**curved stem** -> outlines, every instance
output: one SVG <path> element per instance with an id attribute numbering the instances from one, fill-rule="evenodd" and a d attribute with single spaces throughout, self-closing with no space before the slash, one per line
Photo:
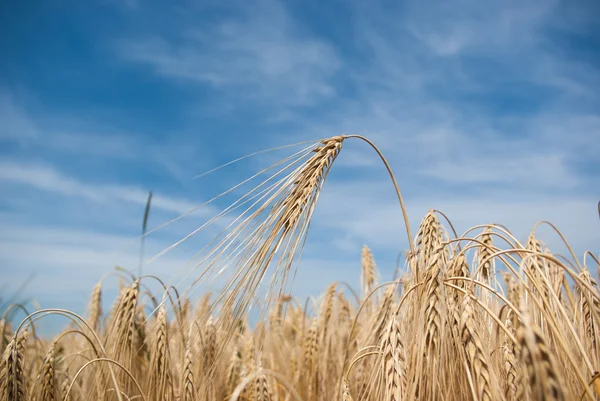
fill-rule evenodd
<path id="1" fill-rule="evenodd" d="M 561 239 L 567 248 L 574 260 L 578 267 L 581 272 L 582 268 L 582 267 L 577 258 L 572 248 L 567 240 L 560 230 L 552 223 L 548 221 L 544 220 L 542 220 L 535 224 L 532 230 L 532 232 L 536 232 L 535 231 L 540 225 L 545 224 L 552 228 L 558 235 Z"/>
<path id="2" fill-rule="evenodd" d="M 354 365 L 365 357 L 373 355 L 380 355 L 382 351 L 371 351 L 373 352 L 368 352 L 357 357 L 353 360 L 351 362 L 347 372 L 343 374 L 344 380 L 348 380 L 349 375 Z"/>
<path id="3" fill-rule="evenodd" d="M 29 320 L 32 327 L 34 322 L 33 318 L 41 314 L 43 317 L 53 313 L 56 314 L 62 315 L 70 319 L 82 329 L 81 323 L 82 324 L 89 329 L 92 335 L 97 342 L 102 354 L 107 357 L 107 353 L 97 334 L 81 316 L 73 312 L 67 310 L 54 308 L 52 309 L 42 309 L 34 312 L 27 316 L 19 325 L 16 330 L 14 335 L 16 336 L 24 325 L 28 323 L 25 321 Z M 119 401 L 123 401 L 122 397 L 115 374 L 111 366 L 109 364 L 109 372 L 115 388 L 115 391 Z"/>
<path id="4" fill-rule="evenodd" d="M 391 168 L 389 164 L 384 156 L 375 144 L 365 137 L 361 135 L 354 134 L 350 135 L 343 135 L 344 138 L 355 138 L 360 139 L 364 141 L 370 145 L 377 153 L 383 162 L 391 178 L 399 201 L 403 216 L 405 224 L 408 237 L 409 244 L 411 256 L 415 254 L 412 232 L 411 231 L 408 216 L 405 206 L 398 184 Z M 417 272 L 417 278 L 418 276 L 418 270 Z"/>
<path id="5" fill-rule="evenodd" d="M 97 358 L 86 363 L 79 369 L 73 378 L 71 382 L 63 399 L 68 401 L 71 390 L 77 379 L 80 375 L 87 367 L 96 362 L 106 362 L 114 364 L 123 370 L 127 376 L 131 379 L 136 386 L 141 395 L 143 400 L 146 400 L 146 396 L 145 396 L 139 383 L 127 369 L 120 363 L 114 360 L 107 358 Z M 118 398 L 122 400 L 120 391 L 117 387 L 115 390 Z"/>

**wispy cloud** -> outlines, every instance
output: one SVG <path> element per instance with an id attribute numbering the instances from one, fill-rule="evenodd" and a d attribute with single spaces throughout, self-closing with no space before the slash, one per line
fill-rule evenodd
<path id="1" fill-rule="evenodd" d="M 512 53 L 536 44 L 539 39 L 537 29 L 546 22 L 556 8 L 558 2 L 542 0 L 524 3 L 516 1 L 494 1 L 483 4 L 466 0 L 452 3 L 438 2 L 434 7 L 424 7 L 421 3 L 409 1 L 407 16 L 408 23 L 407 27 L 414 36 L 421 41 L 434 53 L 441 56 L 452 56 L 467 52 L 473 52 L 484 53 L 501 49 Z"/>
<path id="2" fill-rule="evenodd" d="M 148 196 L 148 192 L 139 188 L 120 185 L 86 184 L 65 175 L 48 166 L 24 165 L 8 162 L 0 162 L 0 181 L 11 182 L 31 186 L 39 190 L 54 192 L 68 196 L 85 198 L 93 201 L 106 203 L 124 201 L 144 206 Z M 185 214 L 198 206 L 188 201 L 157 194 L 153 198 L 153 207 L 165 211 L 178 214 Z"/>
<path id="3" fill-rule="evenodd" d="M 236 92 L 240 98 L 254 102 L 282 103 L 288 105 L 308 105 L 316 99 L 334 95 L 335 90 L 331 84 L 331 78 L 342 66 L 333 48 L 325 41 L 317 37 L 304 34 L 296 27 L 296 23 L 281 4 L 271 1 L 264 1 L 254 6 L 242 6 L 232 11 L 232 15 L 215 23 L 203 19 L 202 27 L 184 25 L 177 40 L 170 40 L 164 36 L 130 39 L 120 45 L 120 54 L 123 58 L 148 65 L 161 75 L 212 86 L 217 89 Z M 197 17 L 202 18 L 200 9 Z"/>
<path id="4" fill-rule="evenodd" d="M 126 129 L 115 127 L 119 124 L 102 124 L 79 117 L 74 117 L 69 114 L 49 116 L 42 111 L 35 113 L 28 109 L 27 104 L 14 98 L 7 90 L 0 91 L 0 117 L 3 121 L 0 131 L 0 141 L 4 140 L 8 143 L 19 143 L 19 147 L 12 150 L 11 157 L 23 156 L 32 160 L 61 164 L 68 159 L 72 167 L 78 163 L 83 164 L 88 168 L 96 162 L 104 163 L 108 160 L 125 165 L 129 168 L 142 166 L 146 169 L 150 168 L 160 174 L 167 173 L 185 187 L 189 187 L 193 176 L 214 166 L 213 154 L 207 151 L 200 139 L 179 133 L 168 137 L 158 138 L 139 132 L 131 132 Z"/>
<path id="5" fill-rule="evenodd" d="M 476 194 L 455 192 L 450 193 L 446 190 L 418 195 L 404 193 L 405 200 L 414 236 L 423 216 L 431 209 L 440 210 L 447 215 L 460 234 L 471 227 L 482 224 L 502 224 L 509 228 L 520 241 L 525 241 L 535 224 L 543 220 L 551 221 L 561 230 L 580 256 L 586 249 L 592 249 L 600 239 L 600 224 L 597 218 L 597 197 L 575 194 L 549 197 L 529 192 L 520 192 L 512 190 L 489 189 L 485 191 L 479 190 Z M 355 180 L 351 186 L 333 183 L 328 183 L 315 213 L 315 229 L 331 230 L 337 248 L 349 252 L 360 247 L 362 243 L 367 243 L 389 262 L 397 252 L 408 248 L 401 211 L 391 183 L 382 179 L 377 181 Z M 546 227 L 541 227 L 538 237 L 552 249 L 558 252 L 566 252 L 566 249 L 557 235 Z M 307 247 L 310 253 L 313 247 L 320 249 L 316 243 Z M 404 178 L 400 175 L 399 180 L 402 186 Z"/>
<path id="6" fill-rule="evenodd" d="M 10 278 L 11 283 L 27 283 L 23 293 L 17 294 L 19 299 L 33 299 L 41 308 L 61 307 L 68 308 L 77 313 L 84 313 L 90 292 L 96 283 L 105 277 L 105 311 L 109 308 L 117 286 L 116 266 L 137 273 L 140 255 L 139 243 L 133 243 L 130 236 L 111 233 L 103 233 L 84 228 L 63 228 L 40 225 L 29 225 L 21 223 L 17 225 L 4 224 L 0 229 L 0 275 Z M 175 252 L 161 258 L 149 265 L 144 265 L 143 270 L 144 274 L 155 274 L 166 280 L 183 275 L 182 268 L 189 262 L 189 254 L 184 252 Z M 40 324 L 41 332 L 57 332 L 65 322 L 60 319 L 44 319 Z M 156 241 L 151 237 L 146 245 L 147 255 L 153 252 L 157 252 L 170 244 L 167 240 Z M 162 293 L 155 288 L 157 295 Z"/>

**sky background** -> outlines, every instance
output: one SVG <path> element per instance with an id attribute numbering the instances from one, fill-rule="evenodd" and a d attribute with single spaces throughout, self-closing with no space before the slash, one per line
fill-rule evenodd
<path id="1" fill-rule="evenodd" d="M 155 191 L 148 227 L 153 228 L 191 209 L 294 150 L 289 149 L 252 158 L 194 181 L 197 175 L 243 155 L 268 148 L 347 133 L 359 133 L 373 140 L 388 158 L 402 188 L 414 234 L 427 210 L 436 208 L 447 214 L 460 233 L 477 224 L 502 223 L 524 242 L 535 222 L 545 219 L 557 224 L 581 258 L 586 248 L 598 254 L 600 227 L 597 209 L 600 193 L 600 6 L 597 1 L 489 1 L 461 0 L 453 2 L 389 1 L 190 1 L 156 2 L 132 0 L 64 1 L 5 2 L 0 20 L 0 292 L 5 299 L 32 274 L 36 274 L 20 296 L 35 299 L 41 307 L 58 307 L 84 312 L 92 287 L 116 265 L 135 270 L 139 259 L 139 235 L 148 190 Z M 300 297 L 319 294 L 332 280 L 358 285 L 362 244 L 370 246 L 384 278 L 391 278 L 398 252 L 408 248 L 401 213 L 387 173 L 373 151 L 359 141 L 347 141 L 333 168 L 318 204 L 293 292 Z M 148 257 L 177 241 L 228 204 L 225 199 L 149 236 L 145 251 Z M 170 282 L 209 236 L 210 231 L 143 268 Z M 542 226 L 537 236 L 556 252 L 565 253 L 565 248 L 552 230 Z M 106 288 L 117 288 L 116 277 L 107 279 Z"/>

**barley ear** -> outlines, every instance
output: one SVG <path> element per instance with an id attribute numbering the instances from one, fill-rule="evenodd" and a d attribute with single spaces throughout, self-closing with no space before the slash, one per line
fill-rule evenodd
<path id="1" fill-rule="evenodd" d="M 26 388 L 23 358 L 24 351 L 28 336 L 27 329 L 19 335 L 14 335 L 7 347 L 2 358 L 2 364 L 0 368 L 0 393 L 2 400 L 11 401 L 26 401 L 26 396 L 25 392 Z"/>
<path id="2" fill-rule="evenodd" d="M 537 327 L 533 326 L 528 309 L 523 299 L 521 305 L 522 324 L 517 331 L 517 338 L 519 345 L 519 358 L 525 369 L 529 382 L 530 389 L 534 400 L 539 401 L 546 401 L 551 400 L 558 401 L 562 401 L 566 399 L 564 394 L 558 367 L 551 351 L 547 346 L 542 335 Z"/>

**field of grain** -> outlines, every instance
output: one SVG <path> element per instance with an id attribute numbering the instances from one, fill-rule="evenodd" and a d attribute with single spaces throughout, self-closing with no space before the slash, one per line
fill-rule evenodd
<path id="1" fill-rule="evenodd" d="M 1 344 L 0 391 L 2 400 L 65 400 L 298 401 L 365 400 L 374 401 L 427 400 L 595 400 L 600 398 L 600 291 L 594 277 L 600 264 L 591 251 L 581 256 L 555 254 L 536 237 L 535 226 L 523 244 L 505 226 L 482 225 L 458 234 L 443 214 L 433 209 L 423 217 L 415 236 L 406 222 L 410 245 L 395 281 L 381 283 L 375 257 L 366 245 L 362 250 L 361 288 L 354 289 L 335 281 L 310 305 L 281 291 L 303 246 L 312 214 L 325 179 L 347 139 L 367 140 L 356 136 L 339 136 L 324 140 L 289 158 L 280 176 L 245 200 L 255 205 L 228 233 L 209 246 L 197 275 L 207 278 L 222 266 L 217 261 L 230 259 L 228 280 L 220 293 L 205 293 L 193 304 L 184 291 L 168 288 L 157 296 L 145 292 L 144 282 L 154 277 L 130 277 L 110 310 L 102 311 L 102 282 L 91 291 L 88 315 L 83 317 L 62 309 L 36 311 L 22 322 L 10 319 L 18 305 L 9 308 L 0 322 Z M 56 339 L 35 335 L 36 320 L 47 314 L 62 314 L 73 321 Z M 251 322 L 246 312 L 261 281 L 271 280 L 263 319 Z M 407 215 L 394 177 L 389 169 L 406 220 Z"/>

